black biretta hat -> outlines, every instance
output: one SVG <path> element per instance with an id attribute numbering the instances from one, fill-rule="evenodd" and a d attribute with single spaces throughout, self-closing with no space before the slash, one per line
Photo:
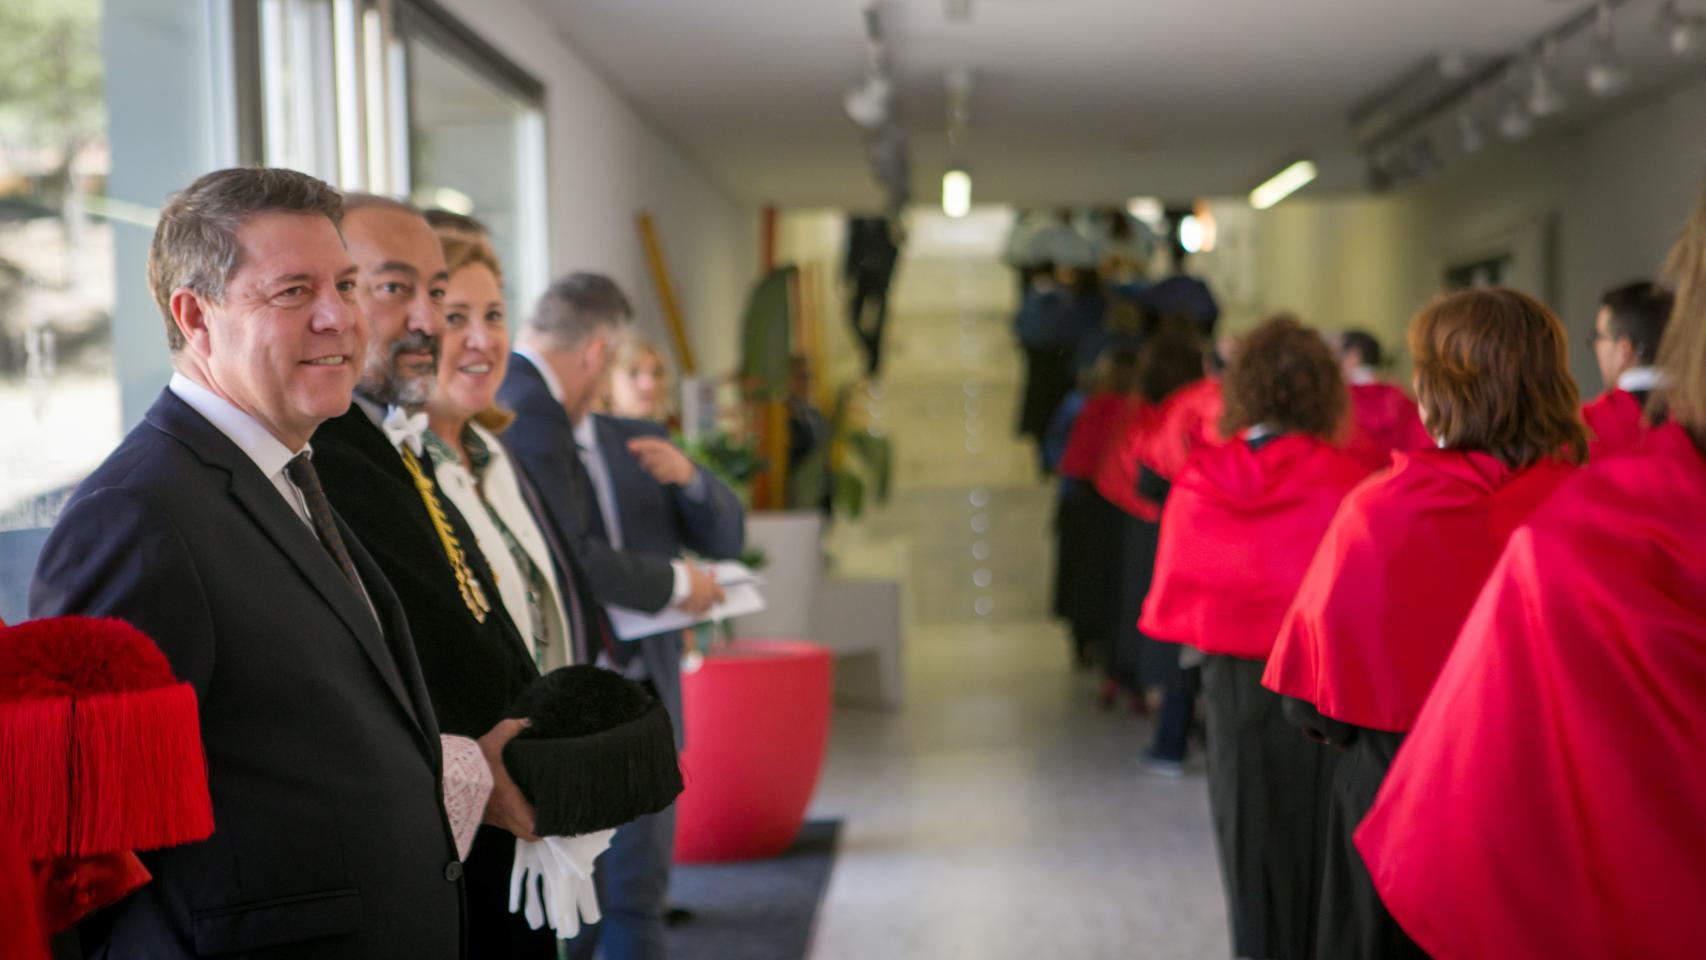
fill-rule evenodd
<path id="1" fill-rule="evenodd" d="M 588 664 L 559 668 L 531 684 L 508 710 L 509 717 L 530 719 L 530 726 L 504 747 L 504 766 L 536 810 L 535 833 L 541 836 L 572 836 L 613 828 L 641 816 L 665 810 L 684 789 L 671 720 L 663 705 L 641 686 L 614 673 Z"/>

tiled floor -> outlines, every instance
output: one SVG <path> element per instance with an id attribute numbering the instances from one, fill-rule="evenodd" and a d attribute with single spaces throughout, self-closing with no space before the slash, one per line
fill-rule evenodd
<path id="1" fill-rule="evenodd" d="M 1090 678 L 1070 671 L 1064 636 L 1045 616 L 1051 580 L 1051 489 L 1036 479 L 1032 453 L 1010 435 L 1020 373 L 1001 304 L 1009 276 L 994 262 L 935 260 L 905 264 L 897 298 L 886 380 L 870 411 L 895 438 L 899 460 L 895 496 L 886 508 L 833 540 L 842 565 L 866 572 L 888 566 L 905 579 L 908 622 L 905 707 L 894 713 L 841 709 L 835 715 L 830 754 L 812 815 L 845 818 L 842 848 L 819 920 L 814 958 L 1226 958 L 1223 901 L 1214 859 L 1200 763 L 1180 782 L 1140 774 L 1136 757 L 1149 732 L 1148 722 L 1094 708 Z"/>

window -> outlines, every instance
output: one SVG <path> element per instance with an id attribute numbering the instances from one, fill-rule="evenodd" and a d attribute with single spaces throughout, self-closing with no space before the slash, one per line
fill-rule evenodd
<path id="1" fill-rule="evenodd" d="M 489 228 L 505 271 L 506 295 L 516 311 L 546 286 L 546 251 L 543 98 L 539 84 L 457 26 L 423 5 L 399 6 L 398 32 L 402 37 L 408 108 L 409 157 L 407 175 L 412 200 L 424 208 L 439 207 L 476 217 Z"/>
<path id="2" fill-rule="evenodd" d="M 0 6 L 0 98 L 0 423 L 6 424 L 0 450 L 0 530 L 35 525 L 51 515 L 53 495 L 66 489 L 104 457 L 120 436 L 118 388 L 113 373 L 114 229 L 105 195 L 110 163 L 98 0 L 22 0 Z"/>

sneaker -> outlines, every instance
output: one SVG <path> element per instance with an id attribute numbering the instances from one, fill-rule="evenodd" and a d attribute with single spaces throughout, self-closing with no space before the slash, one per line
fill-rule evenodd
<path id="1" fill-rule="evenodd" d="M 1147 750 L 1141 755 L 1140 766 L 1145 773 L 1167 779 L 1177 780 L 1182 778 L 1184 774 L 1183 762 L 1160 757 Z"/>

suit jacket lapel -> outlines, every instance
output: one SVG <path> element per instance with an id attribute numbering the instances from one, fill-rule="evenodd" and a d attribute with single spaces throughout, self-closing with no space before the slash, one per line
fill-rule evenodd
<path id="1" fill-rule="evenodd" d="M 375 665 L 385 683 L 418 727 L 421 723 L 371 609 L 345 577 L 308 525 L 294 512 L 271 483 L 237 446 L 186 404 L 168 391 L 147 417 L 158 428 L 180 440 L 206 462 L 229 471 L 231 494 L 346 624 Z M 358 569 L 370 593 L 377 597 L 373 584 L 384 582 L 376 566 L 369 564 L 367 569 Z M 339 521 L 353 558 L 359 547 L 352 533 Z"/>
<path id="2" fill-rule="evenodd" d="M 614 508 L 624 535 L 624 542 L 630 549 L 637 542 L 635 534 L 639 526 L 634 514 L 635 491 L 645 489 L 638 481 L 644 477 L 633 455 L 627 450 L 626 437 L 620 427 L 609 418 L 594 414 L 595 433 L 610 485 L 610 495 L 615 499 Z"/>

